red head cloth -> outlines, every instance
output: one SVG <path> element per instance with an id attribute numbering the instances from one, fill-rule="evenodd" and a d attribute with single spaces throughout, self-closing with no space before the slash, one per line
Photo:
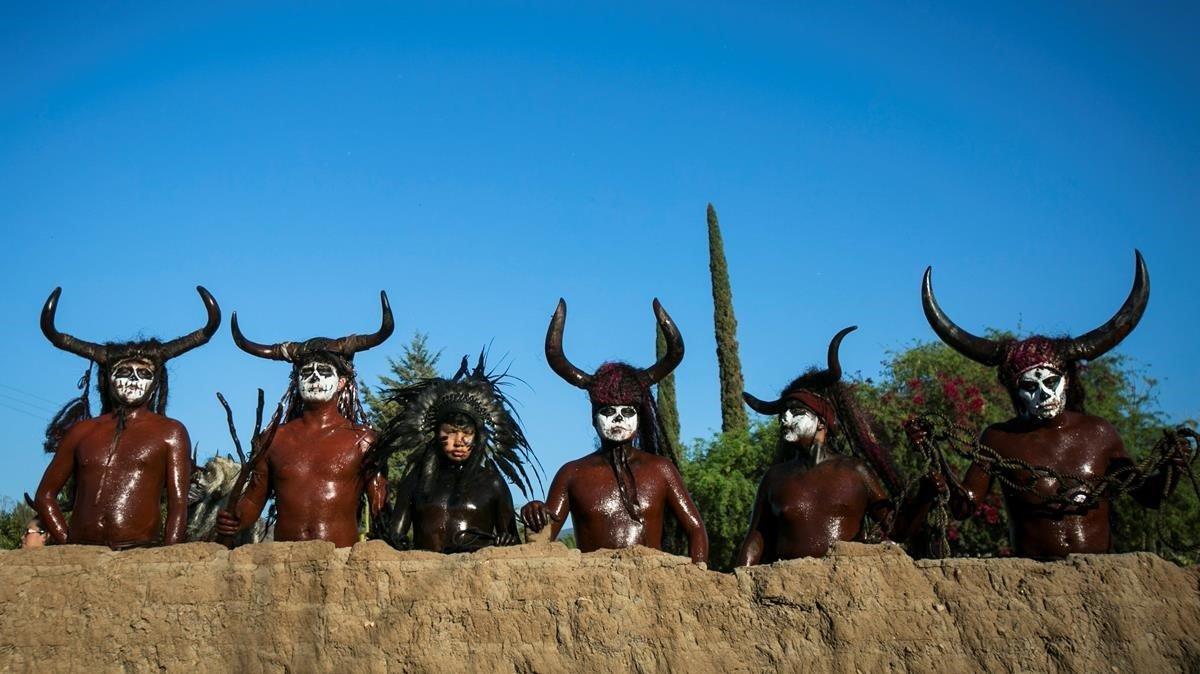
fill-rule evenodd
<path id="1" fill-rule="evenodd" d="M 648 398 L 649 389 L 640 370 L 624 363 L 610 362 L 602 365 L 595 373 L 587 389 L 592 404 L 596 407 L 611 405 L 619 405 L 642 406 Z"/>
<path id="2" fill-rule="evenodd" d="M 998 373 L 1001 383 L 1011 389 L 1016 387 L 1019 377 L 1025 372 L 1037 366 L 1048 367 L 1065 374 L 1067 366 L 1058 341 L 1043 336 L 1036 336 L 1024 340 L 1014 341 L 1006 346 L 1003 359 L 999 367 Z"/>
<path id="3" fill-rule="evenodd" d="M 785 394 L 784 399 L 799 402 L 814 412 L 830 432 L 835 431 L 837 426 L 837 417 L 834 405 L 824 398 L 808 390 L 800 389 Z"/>

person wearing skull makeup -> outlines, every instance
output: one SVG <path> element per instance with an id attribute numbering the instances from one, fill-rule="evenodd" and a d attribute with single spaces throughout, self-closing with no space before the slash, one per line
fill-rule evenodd
<path id="1" fill-rule="evenodd" d="M 380 446 L 385 454 L 400 452 L 407 456 L 407 464 L 389 519 L 385 536 L 394 547 L 406 549 L 411 528 L 413 548 L 447 553 L 469 552 L 491 545 L 512 545 L 520 542 L 511 495 L 504 475 L 527 496 L 531 487 L 524 465 L 533 455 L 509 401 L 502 392 L 506 375 L 488 374 L 483 353 L 471 372 L 465 357 L 455 377 L 429 379 L 385 393 L 400 411 L 380 433 Z"/>
<path id="2" fill-rule="evenodd" d="M 649 369 L 640 369 L 621 362 L 604 363 L 591 375 L 571 364 L 564 354 L 562 342 L 567 306 L 561 298 L 547 332 L 545 351 L 551 368 L 571 385 L 587 390 L 591 403 L 594 426 L 600 438 L 600 448 L 593 453 L 564 465 L 553 479 L 546 502 L 534 500 L 522 507 L 522 518 L 530 530 L 537 532 L 549 525 L 551 541 L 557 536 L 568 513 L 572 516 L 578 546 L 584 552 L 642 545 L 662 550 L 664 519 L 669 511 L 679 522 L 688 540 L 690 557 L 695 564 L 708 561 L 708 538 L 704 525 L 676 467 L 663 451 L 667 437 L 658 418 L 650 388 L 669 373 L 683 360 L 684 344 L 678 328 L 656 299 L 652 307 L 667 342 L 667 353 Z"/>
<path id="3" fill-rule="evenodd" d="M 791 382 L 776 401 L 763 401 L 746 392 L 742 394 L 748 405 L 759 413 L 778 416 L 780 431 L 778 456 L 781 461 L 767 470 L 758 487 L 749 530 L 734 559 L 738 567 L 789 559 L 824 556 L 834 541 L 862 541 L 867 516 L 889 529 L 884 533 L 893 540 L 904 540 L 928 509 L 927 502 L 907 502 L 897 511 L 890 494 L 900 492 L 900 479 L 883 449 L 879 446 L 846 385 L 842 383 L 839 350 L 843 338 L 857 327 L 847 327 L 835 335 L 828 348 L 827 370 L 812 369 Z M 837 433 L 863 458 L 837 453 L 830 445 Z"/>
<path id="4" fill-rule="evenodd" d="M 1134 466 L 1117 432 L 1108 421 L 1085 413 L 1083 389 L 1079 380 L 1079 362 L 1097 359 L 1120 343 L 1136 327 L 1149 301 L 1149 279 L 1143 257 L 1135 250 L 1135 276 L 1131 292 L 1118 312 L 1105 324 L 1078 338 L 1034 336 L 1023 340 L 996 340 L 974 336 L 953 323 L 939 306 L 933 294 L 930 268 L 925 271 L 921 297 L 926 318 L 941 340 L 973 361 L 997 368 L 998 378 L 1008 391 L 1017 416 L 986 428 L 979 441 L 1002 458 L 1053 471 L 1057 474 L 1094 482 L 1116 470 L 1128 470 Z M 1000 481 L 1010 524 L 1010 540 L 1017 556 L 1051 559 L 1074 553 L 1106 553 L 1112 550 L 1110 519 L 1112 493 L 1091 493 L 1084 483 L 1066 485 L 1051 477 L 1035 477 L 1021 469 Z M 947 474 L 951 508 L 956 517 L 966 517 L 991 490 L 996 477 L 988 465 L 976 459 L 960 482 Z M 1143 506 L 1155 508 L 1176 484 L 1165 468 L 1146 478 L 1131 494 Z M 928 439 L 931 430 L 918 422 L 906 425 L 910 440 L 918 444 Z M 1012 485 L 1031 483 L 1031 489 L 1017 489 Z M 1068 499 L 1054 498 L 1066 487 Z"/>
<path id="5" fill-rule="evenodd" d="M 185 542 L 188 489 L 190 474 L 190 441 L 184 425 L 165 416 L 168 393 L 166 362 L 209 341 L 220 325 L 220 309 L 212 295 L 202 287 L 197 287 L 208 316 L 205 326 L 185 336 L 165 342 L 153 339 L 135 342 L 99 344 L 84 341 L 56 330 L 55 319 L 61 288 L 53 290 L 41 314 L 41 330 L 54 346 L 86 358 L 98 366 L 97 387 L 101 400 L 100 416 L 90 418 L 86 374 L 81 383 L 82 397 L 62 409 L 47 429 L 46 449 L 55 453 L 38 487 L 34 501 L 35 509 L 54 543 L 102 545 L 118 549 Z M 71 515 L 69 524 L 56 497 L 72 477 Z M 161 509 L 165 492 L 166 518 L 164 526 Z"/>
<path id="6" fill-rule="evenodd" d="M 335 339 L 317 337 L 303 342 L 286 342 L 272 345 L 258 344 L 243 337 L 235 311 L 231 324 L 234 341 L 243 351 L 262 358 L 290 362 L 292 366 L 289 389 L 285 395 L 283 421 L 249 477 L 247 488 L 233 510 L 222 510 L 217 516 L 217 532 L 223 536 L 233 536 L 256 523 L 268 498 L 274 493 L 277 516 L 274 533 L 275 541 L 325 540 L 346 548 L 358 541 L 359 509 L 365 494 L 372 519 L 377 518 L 386 500 L 386 480 L 373 447 L 376 439 L 359 400 L 353 358 L 355 353 L 380 345 L 392 334 L 395 325 L 386 293 L 381 292 L 382 321 L 378 332 L 366 335 L 352 335 Z"/>

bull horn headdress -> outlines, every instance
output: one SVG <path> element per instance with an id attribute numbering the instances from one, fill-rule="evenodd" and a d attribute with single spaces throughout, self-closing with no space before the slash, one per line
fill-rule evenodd
<path id="1" fill-rule="evenodd" d="M 545 351 L 548 363 L 553 371 L 572 385 L 589 391 L 595 381 L 595 374 L 589 374 L 571 363 L 564 353 L 563 340 L 567 309 L 565 301 L 561 297 L 548 327 L 545 344 Z M 684 342 L 677 326 L 658 299 L 654 299 L 652 305 L 656 319 L 666 340 L 666 353 L 650 368 L 635 369 L 642 386 L 648 388 L 669 375 L 682 361 L 684 354 Z"/>
<path id="2" fill-rule="evenodd" d="M 1061 356 L 1068 362 L 1083 360 L 1092 360 L 1099 357 L 1119 344 L 1137 325 L 1147 307 L 1150 287 L 1148 274 L 1142 254 L 1135 249 L 1135 273 L 1131 291 L 1120 309 L 1103 325 L 1079 337 L 1061 340 Z M 934 296 L 931 280 L 931 266 L 925 272 L 922 285 L 922 304 L 927 320 L 939 338 L 961 354 L 986 366 L 999 366 L 1004 359 L 1006 349 L 1011 342 L 978 337 L 957 326 L 941 309 Z"/>
<path id="3" fill-rule="evenodd" d="M 839 357 L 840 345 L 846 335 L 857 329 L 857 326 L 850 326 L 839 331 L 832 339 L 829 345 L 827 355 L 827 369 L 803 376 L 805 386 L 817 389 L 825 389 L 840 381 L 842 374 L 842 370 Z M 774 401 L 764 401 L 747 392 L 743 392 L 743 399 L 752 409 L 761 414 L 773 416 L 783 413 L 787 408 L 789 402 L 786 392 Z"/>
<path id="4" fill-rule="evenodd" d="M 381 291 L 380 296 L 382 316 L 379 330 L 373 333 L 362 335 L 353 334 L 339 338 L 316 337 L 302 342 L 284 342 L 273 344 L 261 344 L 248 340 L 240 330 L 236 312 L 232 314 L 231 327 L 234 340 L 238 347 L 248 353 L 262 358 L 295 363 L 306 355 L 320 351 L 337 353 L 347 359 L 352 359 L 356 353 L 370 349 L 384 342 L 394 332 L 394 321 L 392 311 L 385 291 Z"/>
<path id="5" fill-rule="evenodd" d="M 49 296 L 42 310 L 40 324 L 43 333 L 52 344 L 58 348 L 86 358 L 100 365 L 107 365 L 114 352 L 114 345 L 94 343 L 79 339 L 69 334 L 61 332 L 54 326 L 58 301 L 62 291 L 61 287 L 57 287 Z M 195 287 L 201 298 L 207 313 L 207 321 L 203 327 L 179 338 L 158 344 L 152 343 L 144 346 L 147 354 L 164 362 L 202 345 L 209 341 L 219 327 L 221 318 L 220 308 L 212 295 L 202 285 Z"/>

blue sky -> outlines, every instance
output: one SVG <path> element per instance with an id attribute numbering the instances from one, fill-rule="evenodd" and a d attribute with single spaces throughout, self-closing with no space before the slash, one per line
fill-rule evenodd
<path id="1" fill-rule="evenodd" d="M 271 341 L 360 332 L 378 325 L 377 292 L 386 288 L 398 317 L 393 341 L 356 359 L 361 373 L 371 381 L 416 329 L 445 351 L 447 364 L 487 343 L 530 385 L 515 390 L 532 441 L 548 472 L 593 447 L 586 399 L 548 371 L 541 350 L 546 322 L 559 295 L 568 299 L 567 353 L 585 368 L 615 357 L 648 363 L 653 357 L 652 297 L 659 297 L 682 328 L 689 352 L 677 375 L 684 437 L 708 436 L 720 423 L 703 212 L 711 200 L 721 216 L 734 292 L 747 386 L 765 396 L 821 357 L 830 336 L 846 324 L 860 325 L 842 348 L 846 367 L 874 375 L 887 350 L 933 338 L 919 307 L 919 274 L 932 263 L 942 306 L 965 327 L 1080 334 L 1107 319 L 1129 291 L 1135 246 L 1144 252 L 1154 282 L 1143 323 L 1121 347 L 1158 379 L 1161 405 L 1175 420 L 1199 416 L 1195 254 L 1198 234 L 1200 11 L 1195 4 L 1157 4 L 1150 10 L 1104 4 L 986 6 L 865 4 L 829 6 L 575 3 L 356 5 L 351 8 L 237 3 L 202 7 L 10 5 L 0 9 L 0 215 L 4 233 L 1 349 L 9 378 L 0 389 L 0 496 L 33 491 L 46 462 L 39 443 L 46 420 L 71 394 L 84 363 L 46 343 L 36 323 L 49 290 L 61 284 L 60 327 L 92 341 L 181 334 L 199 326 L 204 314 L 192 287 L 203 283 L 220 301 L 227 320 L 212 343 L 173 362 L 171 415 L 185 423 L 204 454 L 230 448 L 216 390 L 224 391 L 247 426 L 256 386 L 275 400 L 284 388 L 287 366 L 253 359 L 234 348 L 226 326 L 234 309 L 251 339 Z"/>

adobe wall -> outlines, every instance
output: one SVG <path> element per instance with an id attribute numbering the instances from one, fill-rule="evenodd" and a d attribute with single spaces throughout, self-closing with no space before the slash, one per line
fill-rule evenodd
<path id="1" fill-rule="evenodd" d="M 912 561 L 894 546 L 839 545 L 826 559 L 792 561 L 726 575 L 704 570 L 682 559 L 642 548 L 582 555 L 559 544 L 536 544 L 455 556 L 396 551 L 377 541 L 338 551 L 324 543 L 268 543 L 230 551 L 211 543 L 117 553 L 77 545 L 0 553 L 0 667 L 7 671 L 243 671 L 248 672 L 383 671 L 638 671 L 642 672 L 795 671 L 1200 671 L 1200 570 L 1180 568 L 1149 554 L 1074 557 L 1058 564 L 1011 560 Z"/>

